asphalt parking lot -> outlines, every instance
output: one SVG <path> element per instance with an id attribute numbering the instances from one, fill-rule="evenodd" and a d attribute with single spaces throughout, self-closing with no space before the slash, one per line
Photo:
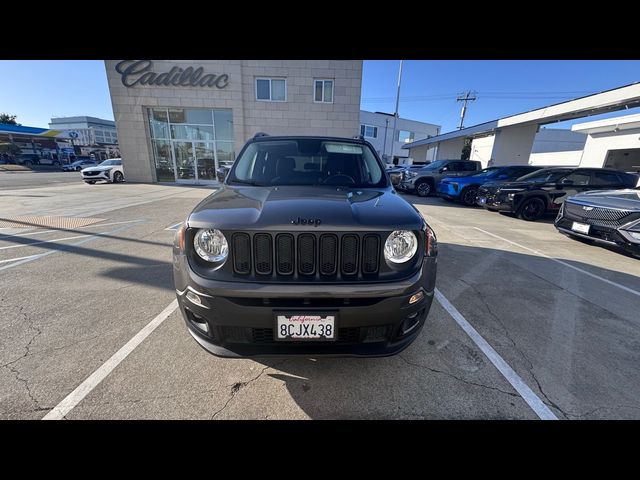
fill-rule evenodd
<path id="1" fill-rule="evenodd" d="M 12 187 L 6 176 L 0 175 L 2 208 L 0 228 L 0 419 L 424 419 L 640 419 L 640 261 L 613 250 L 584 244 L 557 234 L 551 219 L 534 223 L 478 209 L 469 209 L 437 199 L 408 196 L 435 230 L 439 239 L 438 294 L 420 337 L 400 355 L 375 359 L 286 358 L 258 360 L 221 359 L 208 354 L 191 339 L 175 306 L 171 266 L 172 226 L 181 221 L 210 188 L 162 185 L 57 183 L 47 182 Z M 45 216 L 74 219 L 45 228 Z"/>

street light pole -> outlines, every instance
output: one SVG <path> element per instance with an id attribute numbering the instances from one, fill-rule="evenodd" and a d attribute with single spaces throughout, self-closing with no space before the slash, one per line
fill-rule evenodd
<path id="1" fill-rule="evenodd" d="M 400 60 L 397 88 L 397 92 L 395 108 L 394 119 L 394 124 L 392 137 L 391 144 L 391 150 L 392 164 L 393 162 L 393 155 L 395 139 L 396 128 L 396 124 L 398 116 L 399 100 L 401 83 L 403 63 L 403 60 Z"/>

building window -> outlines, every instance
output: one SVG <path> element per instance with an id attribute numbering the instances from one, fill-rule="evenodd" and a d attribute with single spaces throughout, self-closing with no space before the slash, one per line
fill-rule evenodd
<path id="1" fill-rule="evenodd" d="M 314 82 L 314 102 L 321 103 L 333 103 L 333 80 L 327 79 L 315 79 Z"/>
<path id="2" fill-rule="evenodd" d="M 157 180 L 161 181 L 199 180 L 211 181 L 216 179 L 216 168 L 223 166 L 230 166 L 235 159 L 233 120 L 232 110 L 228 109 L 213 110 L 207 109 L 163 108 L 148 109 L 149 126 Z"/>
<path id="3" fill-rule="evenodd" d="M 397 141 L 401 142 L 402 143 L 408 143 L 413 141 L 415 136 L 414 132 L 413 132 L 401 130 L 398 133 L 398 137 Z"/>
<path id="4" fill-rule="evenodd" d="M 256 99 L 260 101 L 279 101 L 283 102 L 286 101 L 286 79 L 266 78 L 256 78 Z"/>
<path id="5" fill-rule="evenodd" d="M 378 130 L 376 126 L 364 125 L 365 124 L 361 125 L 361 135 L 362 135 L 366 138 L 377 138 L 377 130 Z"/>

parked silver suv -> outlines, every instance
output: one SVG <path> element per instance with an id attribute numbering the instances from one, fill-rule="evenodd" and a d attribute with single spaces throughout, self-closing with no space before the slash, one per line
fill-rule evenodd
<path id="1" fill-rule="evenodd" d="M 401 191 L 412 193 L 416 193 L 422 197 L 426 197 L 435 192 L 436 186 L 441 179 L 445 177 L 453 177 L 470 175 L 482 169 L 481 163 L 477 161 L 463 160 L 455 159 L 457 160 L 437 160 L 419 169 L 406 170 L 402 177 L 404 177 L 397 187 Z"/>

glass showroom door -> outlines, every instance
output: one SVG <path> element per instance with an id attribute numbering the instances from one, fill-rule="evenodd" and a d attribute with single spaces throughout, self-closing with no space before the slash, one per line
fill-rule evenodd
<path id="1" fill-rule="evenodd" d="M 176 182 L 185 182 L 192 183 L 197 180 L 193 148 L 193 142 L 174 141 L 173 146 L 176 169 Z"/>
<path id="2" fill-rule="evenodd" d="M 205 183 L 214 182 L 216 179 L 217 162 L 215 156 L 214 144 L 210 142 L 193 142 L 193 149 L 195 160 L 197 167 L 196 172 L 198 183 Z"/>

